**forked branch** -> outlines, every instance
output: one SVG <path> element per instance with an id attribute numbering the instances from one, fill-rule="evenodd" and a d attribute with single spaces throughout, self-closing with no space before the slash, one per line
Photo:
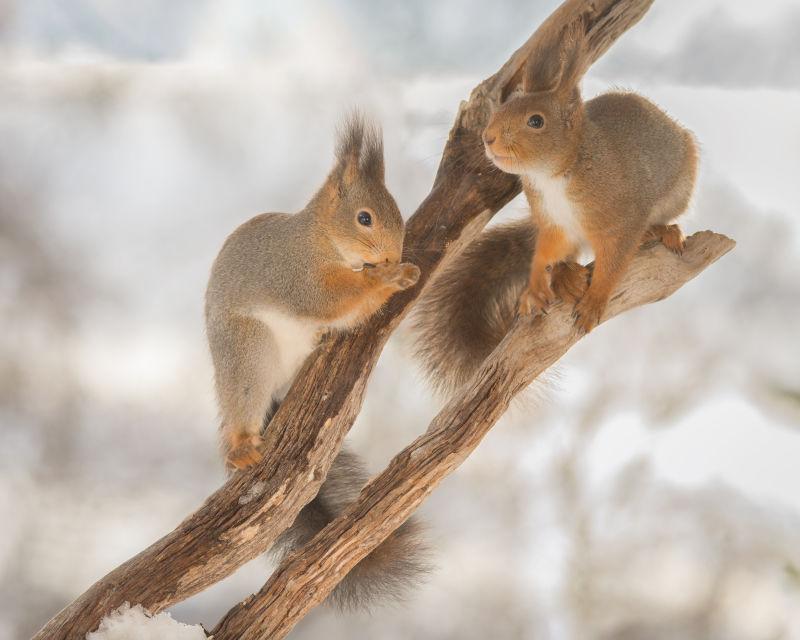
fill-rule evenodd
<path id="1" fill-rule="evenodd" d="M 126 601 L 156 612 L 185 599 L 233 573 L 239 566 L 265 552 L 318 491 L 346 435 L 360 409 L 366 382 L 384 344 L 441 261 L 478 233 L 488 220 L 521 190 L 517 179 L 491 168 L 481 153 L 480 136 L 492 107 L 516 88 L 522 67 L 530 56 L 545 55 L 563 25 L 579 19 L 584 26 L 591 60 L 595 60 L 627 29 L 639 21 L 653 0 L 566 0 L 496 74 L 479 85 L 460 109 L 446 145 L 432 191 L 408 222 L 404 258 L 416 263 L 423 272 L 416 288 L 396 296 L 379 316 L 361 330 L 326 341 L 304 367 L 266 433 L 266 451 L 263 461 L 248 471 L 234 476 L 176 529 L 104 577 L 49 622 L 34 638 L 38 640 L 78 638 L 97 627 L 102 617 Z"/>
<path id="2" fill-rule="evenodd" d="M 583 291 L 557 278 L 566 274 L 574 284 L 575 275 L 563 269 L 556 279 L 556 286 L 563 300 L 548 315 L 519 320 L 467 385 L 432 421 L 427 431 L 393 459 L 387 468 L 364 488 L 358 501 L 285 562 L 273 575 L 260 592 L 232 609 L 213 632 L 214 640 L 282 639 L 311 608 L 322 601 L 351 568 L 375 548 L 411 515 L 432 490 L 468 456 L 505 411 L 515 394 L 560 358 L 579 338 L 571 316 L 574 301 Z M 725 236 L 706 231 L 688 237 L 684 254 L 678 257 L 660 245 L 650 245 L 640 251 L 610 301 L 604 320 L 630 309 L 665 298 L 733 248 L 735 243 Z"/>

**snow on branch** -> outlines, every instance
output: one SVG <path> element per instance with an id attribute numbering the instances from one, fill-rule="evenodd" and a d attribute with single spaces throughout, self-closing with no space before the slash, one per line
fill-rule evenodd
<path id="1" fill-rule="evenodd" d="M 168 612 L 152 615 L 139 605 L 132 607 L 127 603 L 103 618 L 97 631 L 86 634 L 86 640 L 207 640 L 207 635 L 202 626 L 184 624 L 174 620 Z"/>

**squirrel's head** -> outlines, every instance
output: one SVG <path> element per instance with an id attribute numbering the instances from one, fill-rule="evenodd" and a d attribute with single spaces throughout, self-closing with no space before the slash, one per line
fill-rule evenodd
<path id="1" fill-rule="evenodd" d="M 499 168 L 507 173 L 522 174 L 529 170 L 562 168 L 577 147 L 582 123 L 583 107 L 578 84 L 586 68 L 585 47 L 581 20 L 563 29 L 557 40 L 533 54 L 523 72 L 522 86 L 523 92 L 503 103 L 491 116 L 482 136 L 487 157 Z"/>
<path id="2" fill-rule="evenodd" d="M 382 136 L 378 128 L 366 124 L 357 113 L 345 122 L 339 133 L 336 154 L 336 163 L 325 184 L 315 198 L 317 215 L 327 235 L 343 259 L 355 269 L 361 269 L 365 263 L 400 262 L 404 235 L 404 223 L 395 201 L 385 186 Z"/>

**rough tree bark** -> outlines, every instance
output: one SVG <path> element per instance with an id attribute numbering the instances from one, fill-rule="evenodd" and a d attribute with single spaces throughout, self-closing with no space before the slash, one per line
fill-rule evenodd
<path id="1" fill-rule="evenodd" d="M 556 291 L 563 300 L 546 315 L 518 320 L 473 378 L 437 415 L 426 432 L 396 456 L 386 469 L 365 487 L 356 503 L 280 566 L 260 592 L 232 608 L 213 631 L 214 640 L 253 640 L 257 638 L 282 639 L 311 608 L 322 602 L 348 571 L 402 524 L 440 482 L 470 454 L 507 408 L 513 397 L 562 356 L 579 338 L 571 316 L 573 304 L 584 291 L 574 284 L 575 275 L 563 268 L 556 276 Z M 683 256 L 676 256 L 661 245 L 650 244 L 639 252 L 611 299 L 603 321 L 634 307 L 660 300 L 668 296 L 734 247 L 735 243 L 725 236 L 706 231 L 689 236 Z M 570 280 L 558 280 L 565 273 Z"/>
<path id="2" fill-rule="evenodd" d="M 252 469 L 234 476 L 176 529 L 104 577 L 44 626 L 35 639 L 79 638 L 96 627 L 103 616 L 127 601 L 155 612 L 183 600 L 227 576 L 244 563 L 266 551 L 317 492 L 361 406 L 366 381 L 385 342 L 439 264 L 476 235 L 489 219 L 521 190 L 517 179 L 491 168 L 482 155 L 480 136 L 491 109 L 518 86 L 522 68 L 528 57 L 547 55 L 562 26 L 577 19 L 584 25 L 590 59 L 594 62 L 624 31 L 640 20 L 653 0 L 566 0 L 496 74 L 478 85 L 460 109 L 446 145 L 431 192 L 409 221 L 404 258 L 417 263 L 423 271 L 418 286 L 394 297 L 384 311 L 359 331 L 326 340 L 304 367 L 280 409 L 270 423 L 264 460 Z M 504 396 L 509 390 L 495 389 Z"/>

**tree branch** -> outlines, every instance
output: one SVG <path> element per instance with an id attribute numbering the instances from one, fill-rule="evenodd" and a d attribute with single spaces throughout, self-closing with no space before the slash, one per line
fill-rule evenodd
<path id="1" fill-rule="evenodd" d="M 469 383 L 432 421 L 427 431 L 393 459 L 385 471 L 371 481 L 363 490 L 358 501 L 285 562 L 258 593 L 230 610 L 212 633 L 215 640 L 279 639 L 284 637 L 311 608 L 323 601 L 347 572 L 374 549 L 408 518 L 439 483 L 465 460 L 508 407 L 513 397 L 556 361 L 579 340 L 571 315 L 575 295 L 562 285 L 559 290 L 564 301 L 553 308 L 548 315 L 519 320 Z M 610 301 L 604 320 L 635 307 L 665 298 L 733 248 L 735 243 L 726 237 L 705 230 L 688 238 L 683 257 L 672 254 L 661 245 L 652 245 L 640 251 Z"/>
<path id="2" fill-rule="evenodd" d="M 264 461 L 231 479 L 176 529 L 104 577 L 44 626 L 34 640 L 78 638 L 97 627 L 103 616 L 127 601 L 155 613 L 200 591 L 231 574 L 239 566 L 265 552 L 318 491 L 343 440 L 360 409 L 367 380 L 385 342 L 439 264 L 476 235 L 491 217 L 521 191 L 517 179 L 492 168 L 482 155 L 481 134 L 491 110 L 517 87 L 525 61 L 531 56 L 546 55 L 562 25 L 582 19 L 591 60 L 598 58 L 624 31 L 637 22 L 650 6 L 653 0 L 566 0 L 496 74 L 479 85 L 460 109 L 446 145 L 432 191 L 407 223 L 405 259 L 418 263 L 422 272 L 418 286 L 394 297 L 380 315 L 356 332 L 327 339 L 304 367 L 268 428 Z"/>

